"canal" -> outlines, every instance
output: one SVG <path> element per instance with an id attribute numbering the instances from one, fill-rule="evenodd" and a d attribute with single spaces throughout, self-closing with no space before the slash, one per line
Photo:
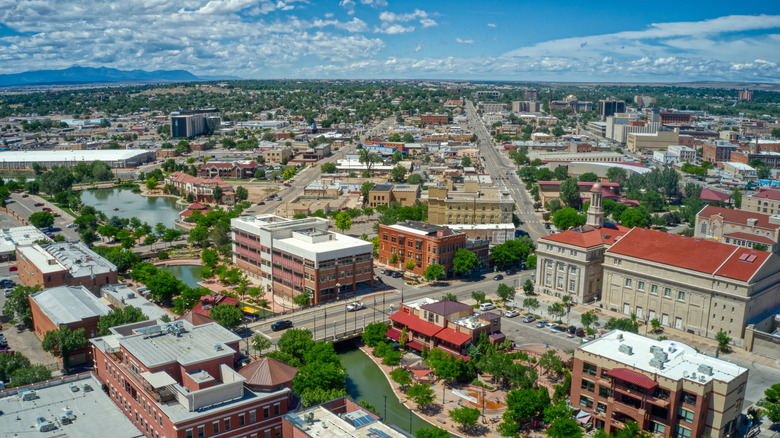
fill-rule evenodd
<path id="1" fill-rule="evenodd" d="M 387 422 L 410 433 L 422 428 L 432 428 L 433 426 L 423 420 L 399 402 L 386 378 L 380 369 L 371 359 L 352 343 L 344 342 L 335 345 L 336 350 L 348 374 L 347 383 L 347 392 L 356 402 L 365 401 L 373 405 L 378 415 L 385 417 Z M 410 413 L 411 415 L 411 431 L 410 428 Z M 385 412 L 385 400 L 386 402 L 386 415 Z"/>
<path id="2" fill-rule="evenodd" d="M 202 279 L 201 274 L 202 266 L 196 265 L 176 265 L 172 266 L 159 266 L 158 269 L 169 272 L 175 276 L 178 279 L 187 285 L 193 288 L 202 287 L 198 284 Z"/>
<path id="3" fill-rule="evenodd" d="M 114 216 L 128 219 L 135 217 L 153 227 L 158 223 L 162 223 L 169 228 L 173 228 L 178 217 L 178 213 L 185 208 L 176 205 L 176 198 L 170 197 L 151 197 L 143 196 L 139 193 L 134 193 L 128 188 L 108 188 L 106 189 L 95 189 L 82 191 L 81 200 L 85 205 L 89 205 L 104 213 L 109 217 Z"/>

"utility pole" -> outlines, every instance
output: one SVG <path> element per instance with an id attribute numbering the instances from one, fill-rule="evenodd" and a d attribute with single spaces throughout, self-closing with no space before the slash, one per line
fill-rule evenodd
<path id="1" fill-rule="evenodd" d="M 387 395 L 383 395 L 384 397 L 384 419 L 386 423 L 387 421 Z"/>

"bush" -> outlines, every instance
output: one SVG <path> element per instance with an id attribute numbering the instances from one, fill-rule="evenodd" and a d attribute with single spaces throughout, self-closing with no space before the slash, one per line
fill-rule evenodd
<path id="1" fill-rule="evenodd" d="M 168 251 L 161 251 L 158 255 L 158 259 L 161 260 L 166 260 L 170 258 L 170 255 Z"/>

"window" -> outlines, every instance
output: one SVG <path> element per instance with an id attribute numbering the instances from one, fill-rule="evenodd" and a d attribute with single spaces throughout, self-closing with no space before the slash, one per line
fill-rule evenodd
<path id="1" fill-rule="evenodd" d="M 678 410 L 678 419 L 680 419 L 686 422 L 691 423 L 693 422 L 694 416 L 694 412 L 680 407 Z"/>
<path id="2" fill-rule="evenodd" d="M 626 278 L 625 282 L 625 286 L 628 287 L 632 287 L 632 279 L 628 278 Z"/>
<path id="3" fill-rule="evenodd" d="M 575 291 L 575 287 L 576 283 L 574 279 L 570 279 L 569 284 L 569 291 Z"/>
<path id="4" fill-rule="evenodd" d="M 677 299 L 680 301 L 685 301 L 685 292 L 683 291 L 678 291 L 678 294 Z"/>
<path id="5" fill-rule="evenodd" d="M 186 432 L 186 438 L 193 438 L 193 429 L 187 429 Z"/>
<path id="6" fill-rule="evenodd" d="M 680 396 L 680 401 L 683 403 L 690 405 L 695 406 L 697 401 L 697 396 L 694 394 L 684 391 L 683 391 Z"/>
<path id="7" fill-rule="evenodd" d="M 212 433 L 214 434 L 218 434 L 220 431 L 219 423 L 220 422 L 216 421 L 212 423 Z"/>
<path id="8" fill-rule="evenodd" d="M 593 399 L 590 397 L 581 394 L 580 399 L 580 406 L 582 406 L 588 408 L 592 408 L 593 404 Z"/>
<path id="9" fill-rule="evenodd" d="M 597 369 L 596 365 L 590 364 L 585 362 L 584 364 L 583 362 L 583 373 L 588 375 L 595 376 L 596 374 Z"/>
<path id="10" fill-rule="evenodd" d="M 205 438 L 205 426 L 201 425 L 199 426 L 198 427 L 198 438 Z"/>
<path id="11" fill-rule="evenodd" d="M 651 421 L 650 425 L 650 429 L 653 433 L 658 435 L 665 436 L 665 425 L 652 421 Z"/>
<path id="12" fill-rule="evenodd" d="M 691 430 L 679 425 L 677 425 L 675 430 L 675 434 L 674 436 L 678 438 L 691 438 Z"/>
<path id="13" fill-rule="evenodd" d="M 225 427 L 225 431 L 227 431 L 231 430 L 231 422 L 230 418 L 226 418 L 224 419 Z"/>
<path id="14" fill-rule="evenodd" d="M 706 223 L 702 223 L 700 228 L 701 234 L 706 234 L 707 230 L 707 225 Z"/>
<path id="15" fill-rule="evenodd" d="M 671 289 L 669 288 L 665 288 L 664 291 L 664 297 L 671 298 Z"/>
<path id="16" fill-rule="evenodd" d="M 609 398 L 612 394 L 612 392 L 610 388 L 605 386 L 599 385 L 599 396 L 605 398 Z"/>
<path id="17" fill-rule="evenodd" d="M 280 405 L 279 403 L 275 403 L 273 407 L 275 416 L 280 414 Z"/>
<path id="18" fill-rule="evenodd" d="M 600 402 L 597 404 L 596 411 L 596 412 L 603 413 L 605 413 L 607 408 L 607 405 L 604 403 Z"/>
<path id="19" fill-rule="evenodd" d="M 249 412 L 249 422 L 252 423 L 256 422 L 256 411 L 254 410 L 250 411 Z"/>
<path id="20" fill-rule="evenodd" d="M 638 290 L 640 291 L 644 291 L 645 289 L 645 283 L 643 281 L 639 281 L 637 287 Z"/>
<path id="21" fill-rule="evenodd" d="M 651 289 L 650 292 L 657 295 L 658 291 L 658 286 L 656 285 L 651 285 Z"/>
<path id="22" fill-rule="evenodd" d="M 590 392 L 594 392 L 595 387 L 595 383 L 592 381 L 585 379 L 583 379 L 581 385 L 581 389 Z"/>

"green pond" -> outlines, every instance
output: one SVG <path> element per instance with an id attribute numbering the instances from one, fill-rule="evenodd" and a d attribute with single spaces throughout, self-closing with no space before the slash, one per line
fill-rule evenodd
<path id="1" fill-rule="evenodd" d="M 139 193 L 133 193 L 132 189 L 114 188 L 84 190 L 80 198 L 85 205 L 89 205 L 104 213 L 109 217 L 113 216 L 130 219 L 134 217 L 154 227 L 157 223 L 162 223 L 169 228 L 173 228 L 178 217 L 178 213 L 185 208 L 176 205 L 176 198 L 170 197 L 149 197 L 143 196 Z"/>

